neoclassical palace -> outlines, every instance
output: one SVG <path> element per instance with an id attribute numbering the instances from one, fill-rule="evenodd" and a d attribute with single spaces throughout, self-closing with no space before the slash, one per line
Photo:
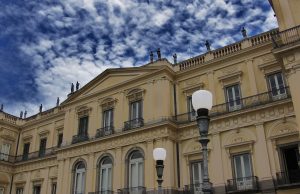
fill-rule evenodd
<path id="1" fill-rule="evenodd" d="M 165 148 L 167 152 L 164 169 L 162 193 L 186 193 L 201 194 L 203 168 L 201 147 L 199 141 L 199 132 L 196 121 L 196 114 L 191 105 L 191 96 L 194 91 L 201 89 L 210 90 L 213 95 L 213 108 L 209 113 L 211 118 L 209 129 L 208 160 L 209 175 L 214 194 L 239 193 L 300 194 L 300 156 L 299 152 L 300 98 L 300 2 L 296 0 L 272 0 L 271 4 L 276 13 L 279 28 L 249 38 L 243 31 L 243 39 L 239 42 L 214 50 L 209 50 L 205 53 L 183 61 L 172 63 L 160 56 L 152 58 L 149 63 L 139 67 L 110 69 L 106 70 L 80 89 L 71 92 L 65 101 L 53 108 L 26 118 L 13 116 L 3 110 L 0 113 L 0 194 L 110 194 L 114 193 L 125 194 L 150 194 L 157 192 L 155 162 L 152 155 L 153 149 L 158 147 Z"/>

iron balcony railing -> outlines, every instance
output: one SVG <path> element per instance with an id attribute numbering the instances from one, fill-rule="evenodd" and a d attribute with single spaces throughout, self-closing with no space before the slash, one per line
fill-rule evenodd
<path id="1" fill-rule="evenodd" d="M 299 41 L 300 41 L 300 25 L 283 31 L 272 34 L 272 40 L 275 48 L 278 48 L 295 43 Z"/>
<path id="2" fill-rule="evenodd" d="M 109 135 L 114 134 L 114 126 L 111 124 L 110 126 L 102 127 L 104 128 L 97 129 L 96 135 L 95 137 L 97 138 Z"/>
<path id="3" fill-rule="evenodd" d="M 278 101 L 289 98 L 291 97 L 289 87 L 283 87 L 278 89 L 274 89 L 271 91 L 252 96 L 244 98 L 239 99 L 235 101 L 231 101 L 223 104 L 216 105 L 212 107 L 212 110 L 210 110 L 210 116 L 212 117 L 222 115 L 228 113 L 246 109 L 254 108 L 258 106 L 264 105 L 273 102 Z M 173 119 L 174 120 L 179 124 L 183 123 L 187 123 L 196 120 L 196 117 L 195 112 L 188 112 L 186 113 L 174 116 Z"/>
<path id="4" fill-rule="evenodd" d="M 136 128 L 138 128 L 144 126 L 144 119 L 142 118 L 138 118 L 124 122 L 124 131 L 130 130 Z"/>
<path id="5" fill-rule="evenodd" d="M 280 172 L 276 173 L 276 184 L 278 187 L 283 186 L 293 185 L 296 184 L 300 184 L 300 171 L 299 169 L 297 170 L 291 170 L 287 172 Z"/>
<path id="6" fill-rule="evenodd" d="M 55 154 L 55 148 L 57 147 L 54 147 L 46 149 L 42 152 L 42 155 L 40 151 L 30 153 L 17 156 L 15 158 L 14 162 L 19 162 L 23 161 L 30 160 L 34 159 L 47 157 Z"/>
<path id="7" fill-rule="evenodd" d="M 227 193 L 232 193 L 244 191 L 258 191 L 258 178 L 255 176 L 250 176 L 248 177 L 243 177 L 227 180 L 227 182 L 226 189 Z"/>
<path id="8" fill-rule="evenodd" d="M 82 142 L 87 141 L 89 140 L 89 136 L 86 134 L 82 134 L 78 135 L 74 135 L 72 138 L 72 144 L 78 143 Z"/>
<path id="9" fill-rule="evenodd" d="M 203 191 L 203 183 L 193 183 L 195 184 L 185 185 L 184 187 L 185 193 L 192 194 L 201 194 L 205 193 Z M 214 188 L 212 186 L 212 183 L 208 183 L 210 184 L 210 188 Z"/>
<path id="10" fill-rule="evenodd" d="M 99 191 L 93 192 L 89 192 L 89 194 L 114 194 L 114 191 L 110 190 L 101 190 Z"/>
<path id="11" fill-rule="evenodd" d="M 0 153 L 0 161 L 3 161 L 13 163 L 15 159 L 15 156 L 12 156 L 4 153 Z"/>
<path id="12" fill-rule="evenodd" d="M 118 189 L 118 194 L 146 194 L 146 187 L 140 186 L 136 187 L 132 187 L 128 188 Z"/>

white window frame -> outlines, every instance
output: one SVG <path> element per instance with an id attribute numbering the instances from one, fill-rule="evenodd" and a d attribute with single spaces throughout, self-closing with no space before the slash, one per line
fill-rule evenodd
<path id="1" fill-rule="evenodd" d="M 17 188 L 16 189 L 16 194 L 23 194 L 23 188 L 19 187 Z"/>
<path id="2" fill-rule="evenodd" d="M 187 99 L 188 113 L 189 120 L 192 121 L 196 120 L 197 114 L 196 116 L 196 112 L 193 107 L 192 102 L 192 96 L 188 96 Z"/>
<path id="3" fill-rule="evenodd" d="M 144 159 L 143 157 L 131 159 L 134 153 L 133 151 L 131 155 L 130 154 L 129 167 L 129 182 L 130 192 L 133 193 L 140 193 L 140 187 L 143 187 L 144 185 Z"/>
<path id="4" fill-rule="evenodd" d="M 74 184 L 74 194 L 80 194 L 85 192 L 85 183 L 86 173 L 86 169 L 85 167 L 83 168 L 78 169 L 78 167 L 76 167 L 75 171 Z M 80 186 L 78 182 L 82 182 L 80 184 Z M 79 165 L 79 164 L 78 162 L 77 166 Z M 81 187 L 78 187 L 79 186 Z"/>
<path id="5" fill-rule="evenodd" d="M 228 106 L 229 111 L 231 111 L 240 110 L 242 107 L 242 100 L 241 100 L 242 98 L 240 86 L 239 84 L 235 84 L 233 85 L 228 86 L 224 89 L 226 90 L 226 95 Z M 240 96 L 237 96 L 235 95 L 237 91 L 235 91 L 235 88 L 237 88 L 239 95 Z M 231 101 L 230 97 L 230 93 L 231 93 L 233 98 L 232 99 Z M 232 104 L 234 105 L 231 105 Z"/>
<path id="6" fill-rule="evenodd" d="M 104 159 L 101 163 L 99 171 L 100 174 L 99 179 L 99 190 L 100 192 L 105 194 L 112 190 L 112 163 L 107 164 L 103 164 L 103 162 L 106 160 Z"/>
<path id="7" fill-rule="evenodd" d="M 130 104 L 130 120 L 134 120 L 137 119 L 142 118 L 142 101 L 140 100 L 132 102 Z"/>
<path id="8" fill-rule="evenodd" d="M 203 194 L 202 188 L 203 186 L 203 165 L 201 161 L 196 161 L 198 162 L 192 162 L 191 165 L 191 177 L 192 175 L 191 179 L 192 179 L 193 190 L 195 194 Z M 195 167 L 197 166 L 198 170 L 198 173 L 199 177 L 196 177 Z"/>
<path id="9" fill-rule="evenodd" d="M 252 179 L 253 173 L 252 166 L 251 155 L 248 153 L 244 153 L 246 154 L 234 155 L 233 157 L 233 161 L 235 177 L 237 188 L 237 190 L 245 190 L 252 189 L 253 187 L 253 183 Z M 248 169 L 250 172 L 250 176 L 246 176 L 246 170 L 245 157 L 248 157 L 249 164 Z M 239 171 L 237 167 L 237 159 L 240 158 L 241 171 L 242 177 L 238 177 L 238 171 Z"/>
<path id="10" fill-rule="evenodd" d="M 109 109 L 104 111 L 103 112 L 103 128 L 110 127 L 112 127 L 113 123 L 113 109 Z"/>
<path id="11" fill-rule="evenodd" d="M 282 72 L 278 72 L 276 73 L 275 73 L 268 75 L 267 79 L 268 79 L 269 88 L 270 88 L 273 101 L 274 100 L 276 100 L 288 97 L 286 91 L 285 86 L 286 88 L 284 78 Z M 279 79 L 278 75 L 280 74 L 281 76 L 282 85 L 279 85 Z M 274 78 L 275 86 L 272 86 L 271 78 Z M 275 94 L 273 94 L 274 90 L 275 88 Z M 283 92 L 281 94 L 281 90 L 282 88 Z"/>
<path id="12" fill-rule="evenodd" d="M 5 143 L 3 143 L 1 147 L 0 161 L 1 160 L 8 161 L 10 152 L 11 144 Z"/>

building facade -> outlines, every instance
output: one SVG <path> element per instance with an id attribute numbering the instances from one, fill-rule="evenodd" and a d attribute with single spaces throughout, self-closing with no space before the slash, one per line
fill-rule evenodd
<path id="1" fill-rule="evenodd" d="M 300 94 L 298 86 L 300 82 L 300 35 L 299 18 L 297 14 L 297 0 L 275 0 L 270 3 L 276 12 L 280 28 L 251 37 L 246 37 L 241 41 L 172 65 L 165 59 L 160 58 L 141 67 L 113 69 L 108 69 L 77 91 L 70 93 L 63 103 L 53 108 L 27 118 L 19 118 L 2 111 L 0 113 L 0 194 L 71 194 L 152 193 L 157 192 L 155 164 L 152 154 L 154 148 L 163 146 L 167 151 L 162 184 L 164 193 L 176 193 L 181 192 L 201 194 L 202 172 L 202 155 L 195 112 L 191 105 L 191 96 L 194 91 L 201 89 L 211 90 L 213 97 L 214 108 L 210 111 L 211 120 L 209 130 L 208 156 L 210 181 L 213 185 L 214 193 L 275 193 L 300 194 L 299 125 L 300 121 Z M 290 9 L 289 17 L 282 13 Z"/>

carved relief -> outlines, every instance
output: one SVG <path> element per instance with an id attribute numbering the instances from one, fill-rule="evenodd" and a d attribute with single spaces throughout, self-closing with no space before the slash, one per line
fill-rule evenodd
<path id="1" fill-rule="evenodd" d="M 272 139 L 277 138 L 283 137 L 291 135 L 299 135 L 299 132 L 298 132 L 296 123 L 290 121 L 286 121 L 285 119 L 275 122 L 271 127 L 268 134 L 268 137 Z"/>
<path id="2" fill-rule="evenodd" d="M 132 90 L 127 93 L 127 97 L 130 102 L 139 100 L 143 99 L 143 97 L 145 90 L 139 89 L 134 89 Z"/>
<path id="3" fill-rule="evenodd" d="M 103 110 L 106 110 L 114 108 L 115 105 L 117 101 L 117 99 L 109 98 L 104 99 L 102 102 L 101 100 L 101 105 Z"/>
<path id="4" fill-rule="evenodd" d="M 17 136 L 17 134 L 11 130 L 2 127 L 0 133 L 0 137 L 1 137 L 5 139 L 11 140 L 12 141 L 16 140 Z"/>
<path id="5" fill-rule="evenodd" d="M 77 107 L 76 110 L 76 111 L 78 115 L 78 117 L 81 117 L 88 116 L 92 109 L 91 107 L 85 106 L 79 106 L 81 107 Z"/>

